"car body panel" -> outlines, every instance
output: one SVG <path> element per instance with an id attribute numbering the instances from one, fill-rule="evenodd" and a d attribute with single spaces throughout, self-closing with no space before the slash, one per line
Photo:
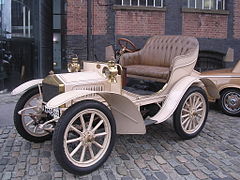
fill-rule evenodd
<path id="1" fill-rule="evenodd" d="M 208 79 L 201 79 L 198 77 L 190 76 L 186 76 L 180 80 L 174 85 L 166 98 L 160 111 L 154 116 L 149 119 L 153 120 L 158 122 L 154 123 L 157 124 L 165 121 L 166 120 L 173 114 L 182 98 L 189 87 L 195 84 L 199 86 L 202 83 L 207 91 L 212 97 L 213 98 L 217 98 L 219 95 L 216 87 L 212 81 Z"/>
<path id="2" fill-rule="evenodd" d="M 34 79 L 36 80 L 31 80 L 24 83 L 14 89 L 11 93 L 11 95 L 16 95 L 25 91 L 29 89 L 37 86 L 42 83 L 43 79 Z"/>
<path id="3" fill-rule="evenodd" d="M 96 99 L 96 95 L 98 95 L 102 97 L 107 103 L 112 112 L 113 115 L 116 122 L 117 133 L 120 134 L 145 134 L 146 130 L 142 116 L 137 107 L 134 103 L 126 97 L 112 92 L 105 92 L 103 91 L 99 92 L 95 91 L 79 90 L 73 90 L 61 94 L 55 97 L 49 101 L 46 105 L 47 108 L 51 109 L 59 107 L 64 104 L 77 99 L 78 101 L 86 99 L 92 99 L 90 98 Z"/>
<path id="4" fill-rule="evenodd" d="M 223 69 L 208 71 L 200 73 L 202 78 L 207 78 L 212 80 L 215 84 L 218 89 L 219 93 L 220 92 L 225 89 L 230 88 L 235 88 L 240 89 L 240 60 L 235 66 L 234 68 Z"/>

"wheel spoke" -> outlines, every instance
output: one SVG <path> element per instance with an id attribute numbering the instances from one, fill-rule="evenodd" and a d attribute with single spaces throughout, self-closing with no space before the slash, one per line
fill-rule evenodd
<path id="1" fill-rule="evenodd" d="M 202 115 L 199 113 L 197 113 L 196 116 L 200 118 L 202 118 Z"/>
<path id="2" fill-rule="evenodd" d="M 197 110 L 203 103 L 204 102 L 200 102 L 196 107 Z"/>
<path id="3" fill-rule="evenodd" d="M 196 112 L 200 112 L 203 111 L 203 108 L 199 108 L 201 109 L 197 109 Z"/>
<path id="4" fill-rule="evenodd" d="M 107 135 L 107 133 L 106 132 L 102 132 L 102 133 L 95 134 L 94 137 L 98 137 Z"/>
<path id="5" fill-rule="evenodd" d="M 191 119 L 189 118 L 185 126 L 183 127 L 187 130 L 188 129 Z"/>
<path id="6" fill-rule="evenodd" d="M 196 96 L 193 96 L 192 99 L 192 105 L 195 106 L 196 98 Z"/>
<path id="7" fill-rule="evenodd" d="M 193 107 L 192 95 L 191 97 L 190 95 L 189 99 L 190 107 Z"/>
<path id="8" fill-rule="evenodd" d="M 83 115 L 80 115 L 80 120 L 82 125 L 83 131 L 84 133 L 86 131 L 86 127 L 85 122 Z"/>
<path id="9" fill-rule="evenodd" d="M 35 120 L 33 120 L 29 121 L 26 125 L 27 127 L 35 122 L 33 121 Z"/>
<path id="10" fill-rule="evenodd" d="M 103 146 L 98 143 L 99 142 L 93 141 L 93 145 L 94 144 L 97 146 L 101 149 L 103 149 Z"/>
<path id="11" fill-rule="evenodd" d="M 184 108 L 181 110 L 189 113 L 190 111 L 187 109 Z"/>
<path id="12" fill-rule="evenodd" d="M 185 119 L 182 123 L 183 127 L 185 123 L 191 120 L 190 119 L 189 117 Z"/>
<path id="13" fill-rule="evenodd" d="M 196 102 L 194 104 L 195 108 L 198 104 L 200 99 L 201 98 L 197 97 Z"/>
<path id="14" fill-rule="evenodd" d="M 187 100 L 185 104 L 186 106 L 190 107 L 190 103 L 188 101 L 190 100 Z"/>
<path id="15" fill-rule="evenodd" d="M 75 155 L 73 154 L 77 154 L 76 153 L 80 148 L 82 146 L 82 142 L 80 142 L 76 148 L 71 152 L 70 156 L 73 157 Z"/>
<path id="16" fill-rule="evenodd" d="M 36 133 L 38 126 L 35 126 L 33 130 L 34 133 Z"/>
<path id="17" fill-rule="evenodd" d="M 192 119 L 192 128 L 194 129 L 195 128 L 197 123 L 196 122 L 196 117 Z"/>
<path id="18" fill-rule="evenodd" d="M 81 137 L 79 137 L 77 138 L 71 139 L 66 141 L 67 144 L 79 141 L 81 140 Z"/>
<path id="19" fill-rule="evenodd" d="M 94 155 L 95 156 L 93 151 L 91 143 L 90 145 L 89 143 L 88 148 L 92 159 L 93 157 L 94 159 Z"/>
<path id="20" fill-rule="evenodd" d="M 188 130 L 190 130 L 192 126 L 192 119 L 190 119 L 189 122 L 187 129 Z"/>
<path id="21" fill-rule="evenodd" d="M 102 125 L 103 121 L 102 119 L 100 122 L 99 120 L 99 122 L 92 130 L 92 132 L 94 132 Z"/>
<path id="22" fill-rule="evenodd" d="M 86 147 L 87 146 L 83 146 L 82 152 L 81 153 L 80 162 L 83 162 L 85 157 Z"/>
<path id="23" fill-rule="evenodd" d="M 190 114 L 186 114 L 182 115 L 182 118 L 188 117 L 189 115 Z"/>
<path id="24" fill-rule="evenodd" d="M 92 127 L 93 122 L 95 115 L 95 113 L 92 113 L 90 119 L 88 127 L 87 131 L 88 129 L 89 131 Z"/>
<path id="25" fill-rule="evenodd" d="M 83 136 L 83 133 L 72 125 L 70 126 L 71 130 L 72 130 L 79 134 L 81 136 Z"/>

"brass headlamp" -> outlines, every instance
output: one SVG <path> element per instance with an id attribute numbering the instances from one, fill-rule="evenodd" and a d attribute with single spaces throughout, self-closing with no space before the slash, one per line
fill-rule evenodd
<path id="1" fill-rule="evenodd" d="M 117 82 L 116 77 L 118 73 L 118 67 L 115 62 L 116 61 L 110 60 L 109 62 L 108 60 L 107 67 L 104 67 L 103 70 L 103 74 L 107 77 L 109 82 L 111 83 L 115 83 Z"/>
<path id="2" fill-rule="evenodd" d="M 68 63 L 67 68 L 69 73 L 70 72 L 79 72 L 80 70 L 80 66 L 79 59 L 77 58 L 71 58 L 73 59 L 69 62 Z"/>

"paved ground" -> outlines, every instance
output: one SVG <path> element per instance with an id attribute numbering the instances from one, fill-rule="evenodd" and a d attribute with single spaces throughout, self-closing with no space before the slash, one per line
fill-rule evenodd
<path id="1" fill-rule="evenodd" d="M 171 179 L 175 180 L 182 179 L 221 179 L 228 180 L 233 179 L 240 180 L 240 118 L 227 116 L 222 114 L 212 109 L 209 114 L 208 120 L 202 133 L 197 137 L 191 140 L 183 141 L 175 134 L 170 121 L 161 124 L 148 127 L 146 135 L 124 135 L 118 136 L 114 149 L 110 157 L 104 165 L 99 169 L 91 174 L 81 177 L 72 175 L 65 171 L 57 164 L 52 151 L 51 141 L 39 144 L 29 142 L 20 137 L 13 126 L 4 126 L 0 127 L 0 179 L 38 179 L 42 180 L 55 179 L 92 179 L 96 180 L 105 179 L 121 179 L 125 180 L 136 179 Z M 14 105 L 18 97 L 12 99 L 6 94 L 0 96 L 0 111 L 9 116 L 5 117 L 1 116 L 0 122 L 9 118 L 10 112 L 5 107 L 10 104 Z"/>
<path id="2" fill-rule="evenodd" d="M 5 94 L 0 94 L 0 114 L 1 112 L 0 119 L 0 127 L 9 126 L 9 125 L 13 125 L 13 113 L 15 105 L 20 96 L 12 96 L 8 93 L 3 93 Z"/>

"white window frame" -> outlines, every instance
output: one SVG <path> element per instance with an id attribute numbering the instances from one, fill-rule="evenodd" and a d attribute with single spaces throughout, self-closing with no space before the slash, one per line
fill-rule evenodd
<path id="1" fill-rule="evenodd" d="M 162 8 L 163 6 L 163 0 L 161 0 L 161 2 L 160 6 L 156 6 L 156 0 L 153 0 L 153 6 L 149 6 L 148 4 L 148 0 L 145 0 L 146 3 L 145 4 L 146 7 L 158 7 Z M 140 5 L 140 0 L 138 0 L 137 5 L 138 6 L 142 7 L 145 5 Z M 132 0 L 129 0 L 129 6 L 134 6 L 132 4 Z M 126 6 L 124 4 L 124 0 L 122 0 L 121 3 L 122 6 Z"/>
<path id="2" fill-rule="evenodd" d="M 218 5 L 219 1 L 217 0 L 209 0 L 211 1 L 215 1 L 216 3 L 216 7 L 213 9 L 218 10 L 225 10 L 225 0 L 221 0 L 223 4 L 223 8 L 222 9 L 218 9 Z M 205 1 L 205 0 L 202 0 L 202 8 L 200 9 L 207 9 L 204 7 Z M 187 7 L 189 8 L 193 8 L 191 7 L 190 6 L 190 0 L 187 1 Z M 197 0 L 195 0 L 194 3 L 194 8 L 197 9 Z M 208 9 L 209 9 L 213 8 L 211 7 L 211 3 L 209 3 L 209 5 Z"/>

